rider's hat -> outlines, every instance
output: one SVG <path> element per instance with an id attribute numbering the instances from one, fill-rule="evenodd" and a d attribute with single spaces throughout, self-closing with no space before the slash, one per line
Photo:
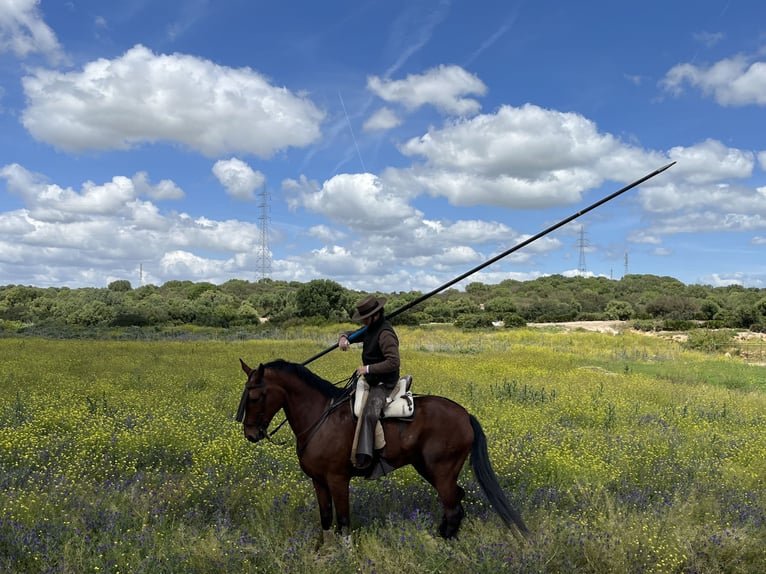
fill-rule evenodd
<path id="1" fill-rule="evenodd" d="M 356 306 L 356 310 L 352 317 L 352 320 L 359 321 L 374 314 L 383 309 L 386 299 L 382 297 L 377 297 L 373 295 L 368 295 L 359 301 Z"/>

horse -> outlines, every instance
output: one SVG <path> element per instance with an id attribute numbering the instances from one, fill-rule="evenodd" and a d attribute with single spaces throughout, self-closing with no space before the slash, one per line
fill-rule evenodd
<path id="1" fill-rule="evenodd" d="M 349 400 L 349 390 L 336 386 L 315 374 L 303 365 L 279 359 L 252 369 L 240 358 L 241 367 L 247 376 L 236 419 L 242 423 L 245 439 L 254 443 L 270 437 L 267 426 L 281 409 L 295 437 L 300 468 L 312 481 L 318 504 L 321 525 L 320 542 L 332 527 L 334 506 L 336 532 L 342 534 L 350 530 L 349 485 L 352 477 L 365 476 L 366 472 L 355 468 L 350 460 L 355 424 Z M 438 532 L 445 539 L 456 537 L 465 514 L 461 502 L 466 492 L 457 483 L 458 476 L 469 454 L 474 475 L 494 511 L 517 536 L 526 537 L 529 531 L 517 511 L 510 505 L 501 488 L 490 462 L 485 434 L 477 419 L 456 402 L 435 395 L 415 395 L 415 417 L 405 422 L 394 419 L 382 419 L 386 444 L 381 455 L 393 469 L 410 464 L 437 492 L 444 511 Z"/>

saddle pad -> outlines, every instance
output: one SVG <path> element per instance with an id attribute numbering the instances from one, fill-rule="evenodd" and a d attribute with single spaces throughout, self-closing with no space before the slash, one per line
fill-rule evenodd
<path id="1" fill-rule="evenodd" d="M 406 376 L 401 378 L 389 397 L 383 411 L 381 418 L 411 418 L 414 414 L 414 399 L 412 393 L 409 389 L 411 382 L 411 376 Z M 353 412 L 356 417 L 359 417 L 363 409 L 370 387 L 362 375 L 357 381 L 354 393 Z"/>

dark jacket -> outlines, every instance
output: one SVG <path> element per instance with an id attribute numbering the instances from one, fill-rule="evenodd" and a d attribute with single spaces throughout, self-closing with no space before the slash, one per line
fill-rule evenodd
<path id="1" fill-rule="evenodd" d="M 382 319 L 373 324 L 369 325 L 363 336 L 362 360 L 364 365 L 369 365 L 369 373 L 365 378 L 371 386 L 381 383 L 391 387 L 400 379 L 400 367 L 399 344 L 398 338 L 391 324 L 386 319 Z"/>

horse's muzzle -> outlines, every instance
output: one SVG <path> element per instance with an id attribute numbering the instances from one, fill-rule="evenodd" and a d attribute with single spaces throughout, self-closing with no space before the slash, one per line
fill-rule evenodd
<path id="1" fill-rule="evenodd" d="M 261 428 L 256 429 L 245 427 L 244 432 L 245 438 L 252 443 L 256 443 L 266 438 L 267 436 L 265 429 Z"/>

